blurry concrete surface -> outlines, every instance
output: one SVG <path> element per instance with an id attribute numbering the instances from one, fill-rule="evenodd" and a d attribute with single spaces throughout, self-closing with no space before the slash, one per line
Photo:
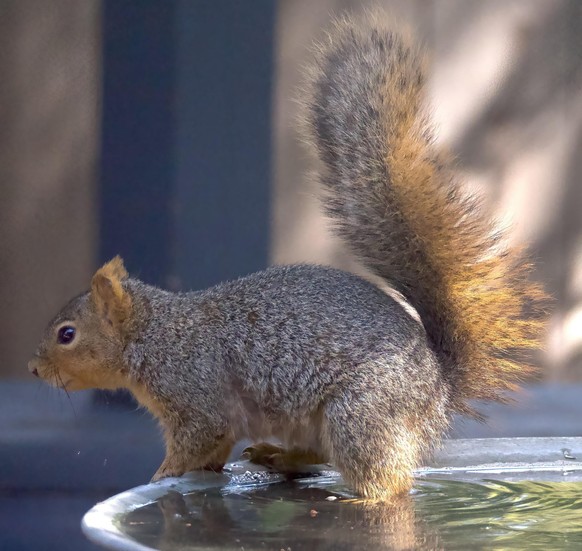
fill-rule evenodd
<path id="1" fill-rule="evenodd" d="M 148 414 L 109 404 L 96 403 L 91 392 L 78 392 L 68 397 L 62 392 L 47 388 L 38 383 L 4 382 L 0 384 L 0 510 L 0 550 L 71 550 L 96 549 L 80 532 L 80 522 L 83 514 L 97 502 L 131 487 L 148 482 L 163 458 L 163 444 L 156 424 Z"/>

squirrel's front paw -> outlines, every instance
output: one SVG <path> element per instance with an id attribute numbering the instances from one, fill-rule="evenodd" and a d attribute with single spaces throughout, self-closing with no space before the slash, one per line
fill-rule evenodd
<path id="1" fill-rule="evenodd" d="M 178 477 L 183 475 L 185 471 L 180 471 L 176 469 L 172 469 L 161 466 L 152 477 L 151 482 L 155 482 L 165 478 L 174 477 Z"/>

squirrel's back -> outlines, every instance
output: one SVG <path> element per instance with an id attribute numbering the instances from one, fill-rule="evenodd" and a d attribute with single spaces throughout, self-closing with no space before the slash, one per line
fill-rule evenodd
<path id="1" fill-rule="evenodd" d="M 369 14 L 361 19 L 341 18 L 317 49 L 316 60 L 310 70 L 304 104 L 303 126 L 305 135 L 322 162 L 319 179 L 327 192 L 323 203 L 339 234 L 366 266 L 401 292 L 420 314 L 433 348 L 454 391 L 455 408 L 467 412 L 466 400 L 470 398 L 499 399 L 503 390 L 510 389 L 531 371 L 513 353 L 539 347 L 544 294 L 540 287 L 527 279 L 531 268 L 520 249 L 508 245 L 480 202 L 463 191 L 449 159 L 435 147 L 425 104 L 425 59 L 422 51 L 404 34 L 394 31 L 380 14 Z"/>
<path id="2" fill-rule="evenodd" d="M 261 401 L 277 404 L 286 412 L 308 410 L 322 403 L 328 390 L 340 380 L 360 375 L 372 363 L 378 363 L 386 378 L 396 377 L 403 381 L 412 368 L 414 375 L 404 388 L 396 388 L 393 394 L 412 395 L 416 380 L 426 385 L 439 379 L 437 362 L 427 343 L 426 332 L 414 314 L 403 304 L 371 283 L 353 274 L 327 267 L 307 265 L 276 266 L 240 279 L 219 285 L 199 294 L 202 305 L 214 303 L 214 319 L 221 327 L 223 342 L 219 347 L 230 352 L 230 358 L 237 364 L 238 376 L 259 393 Z M 296 407 L 285 402 L 296 402 Z"/>

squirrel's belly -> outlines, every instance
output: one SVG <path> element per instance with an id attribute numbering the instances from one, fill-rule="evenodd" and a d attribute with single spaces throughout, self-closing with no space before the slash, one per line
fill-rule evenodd
<path id="1" fill-rule="evenodd" d="M 229 400 L 228 415 L 234 436 L 236 440 L 248 439 L 255 443 L 268 439 L 274 439 L 280 442 L 287 448 L 297 448 L 314 451 L 327 456 L 321 441 L 322 416 L 320 412 L 305 415 L 300 418 L 291 418 L 265 411 L 253 398 L 240 393 L 235 400 Z"/>
<path id="2" fill-rule="evenodd" d="M 273 438 L 275 430 L 273 423 L 252 398 L 244 396 L 240 396 L 236 399 L 229 401 L 228 408 L 228 415 L 234 436 L 236 440 L 249 439 L 255 442 L 262 439 Z"/>

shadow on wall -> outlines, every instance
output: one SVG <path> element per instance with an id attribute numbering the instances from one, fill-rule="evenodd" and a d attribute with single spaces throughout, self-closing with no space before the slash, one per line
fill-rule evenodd
<path id="1" fill-rule="evenodd" d="M 431 102 L 441 144 L 456 153 L 470 189 L 478 189 L 495 208 L 499 218 L 513 225 L 512 239 L 531 243 L 537 275 L 557 299 L 547 346 L 542 362 L 547 379 L 582 379 L 582 215 L 582 189 L 579 185 L 582 120 L 582 97 L 579 92 L 582 81 L 582 4 L 574 0 L 519 0 L 480 2 L 460 0 L 393 0 L 382 3 L 399 19 L 409 22 L 429 47 L 432 57 Z M 309 166 L 294 130 L 295 105 L 289 100 L 301 80 L 301 68 L 309 56 L 308 47 L 327 25 L 331 14 L 373 5 L 370 1 L 327 0 L 315 3 L 304 0 L 280 3 L 278 28 L 278 85 L 275 102 L 276 140 L 273 260 L 279 264 L 306 260 L 323 262 L 350 269 L 360 269 L 329 234 L 315 198 L 317 190 L 302 178 Z"/>

